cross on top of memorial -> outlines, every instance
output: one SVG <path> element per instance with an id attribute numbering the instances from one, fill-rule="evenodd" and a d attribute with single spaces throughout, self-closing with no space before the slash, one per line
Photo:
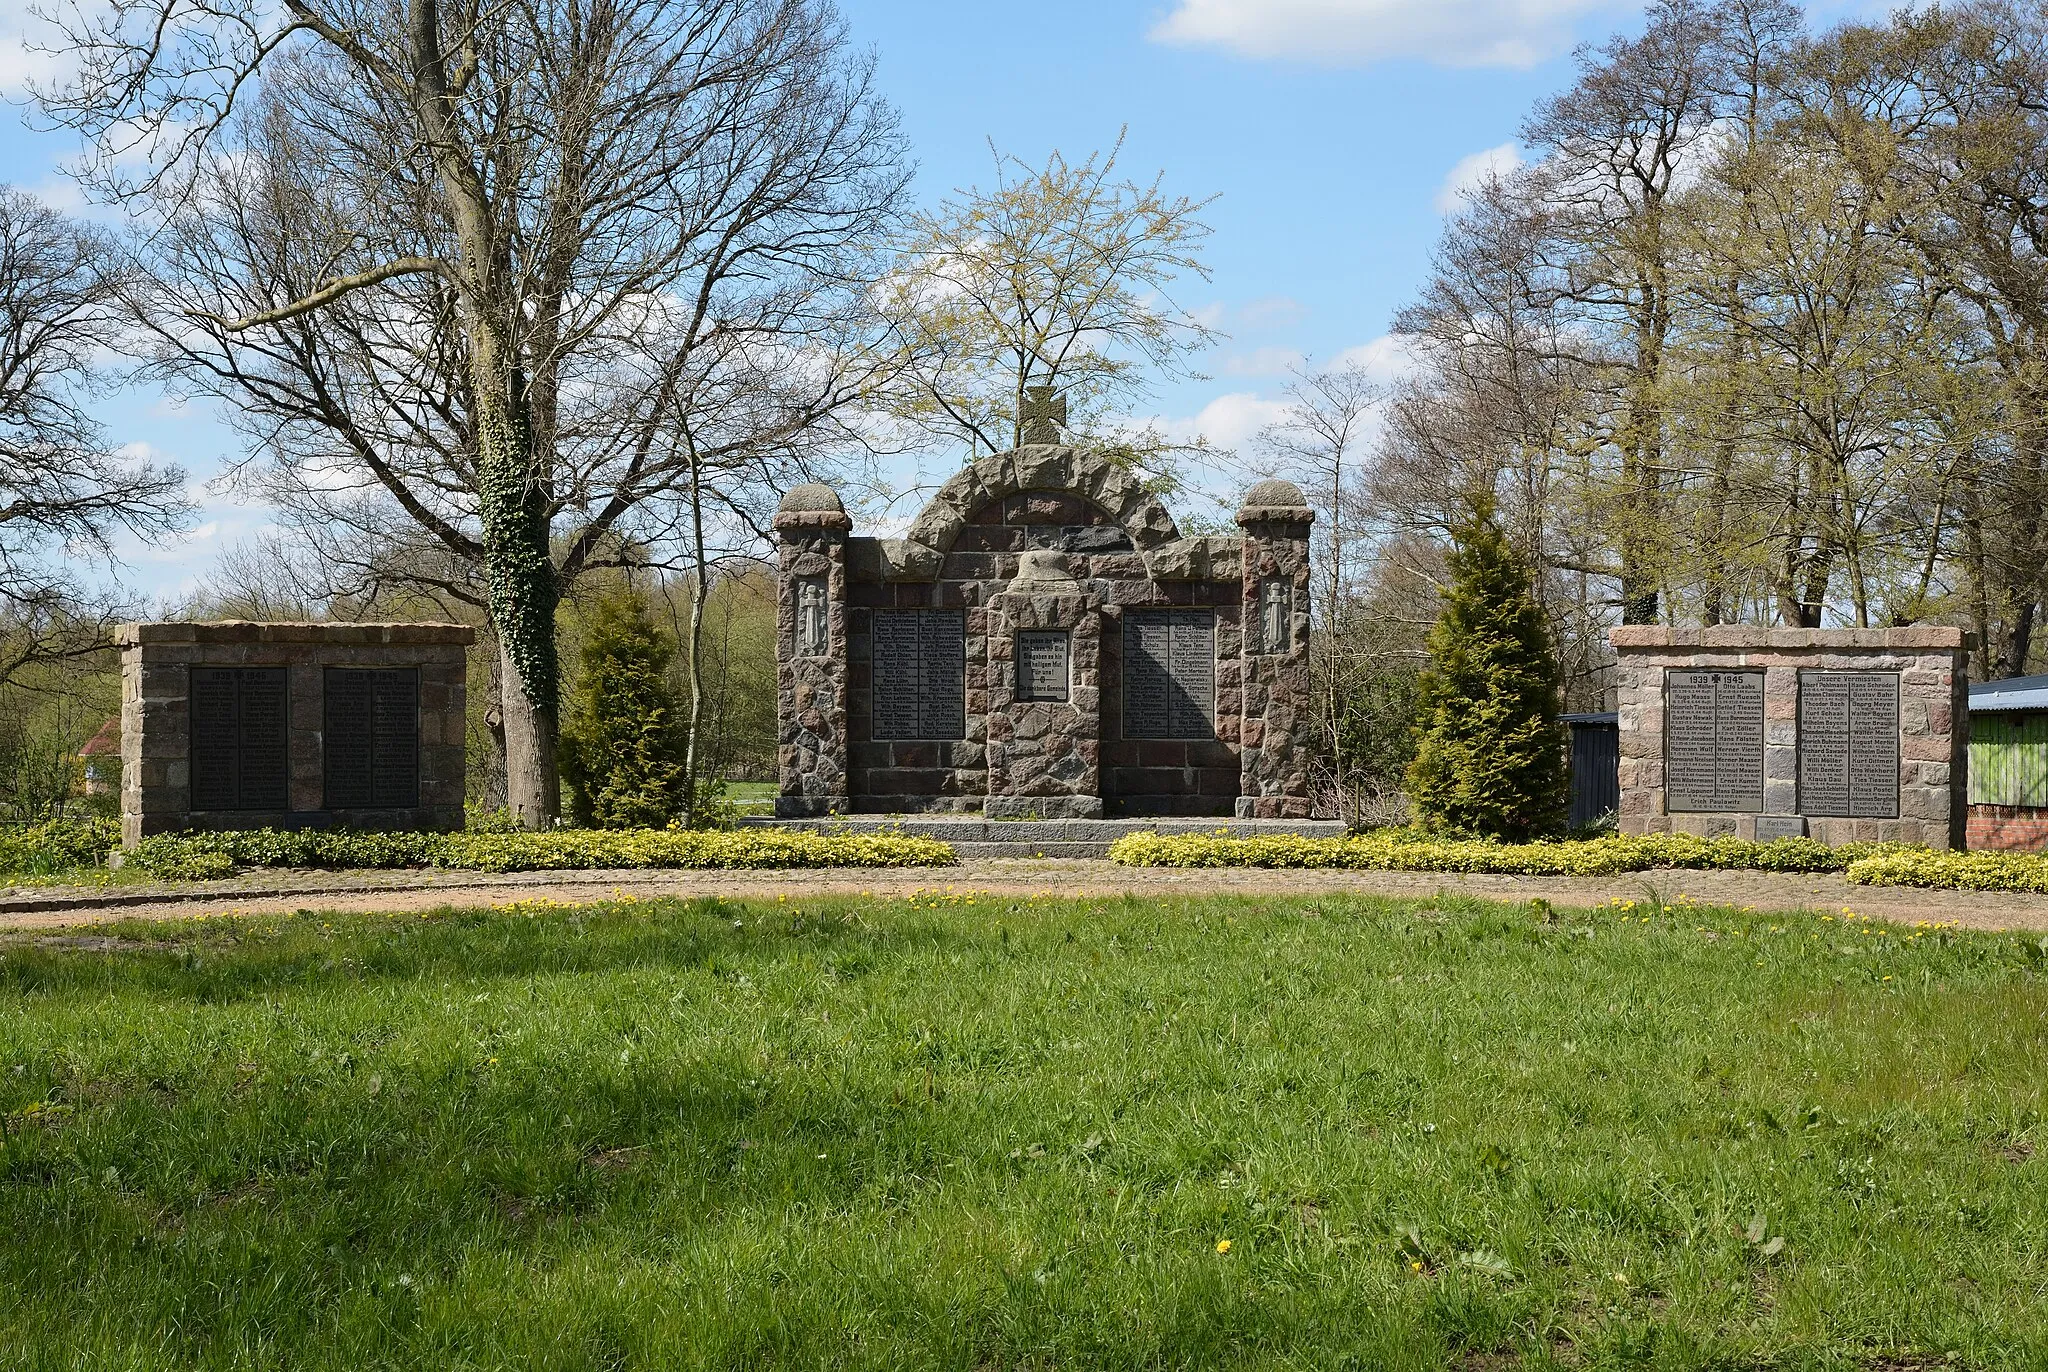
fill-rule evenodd
<path id="1" fill-rule="evenodd" d="M 1067 400 L 1051 386 L 1042 385 L 1027 387 L 1027 398 L 1022 408 L 1022 444 L 1027 445 L 1057 445 L 1060 441 L 1060 430 L 1068 421 Z"/>

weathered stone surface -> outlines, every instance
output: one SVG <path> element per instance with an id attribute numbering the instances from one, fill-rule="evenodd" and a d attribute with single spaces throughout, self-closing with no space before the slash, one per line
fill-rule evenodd
<path id="1" fill-rule="evenodd" d="M 782 813 L 810 815 L 825 809 L 948 813 L 977 808 L 1002 815 L 1127 813 L 1229 815 L 1244 793 L 1261 802 L 1247 813 L 1306 815 L 1309 803 L 1306 699 L 1308 511 L 1296 491 L 1264 489 L 1241 535 L 1183 539 L 1166 508 L 1123 467 L 1075 448 L 1045 443 L 980 460 L 949 479 L 900 539 L 841 538 L 832 592 L 845 642 L 820 659 L 792 659 L 780 644 Z M 1169 741 L 1163 748 L 1127 734 L 1123 620 L 1126 609 L 1205 611 L 1214 627 L 1209 679 L 1215 717 L 1201 738 Z M 958 738 L 938 741 L 883 738 L 903 712 L 881 700 L 873 636 L 885 611 L 961 609 L 965 719 Z M 1244 655 L 1264 641 L 1244 634 L 1246 576 L 1253 567 L 1293 589 L 1288 652 Z M 1063 635 L 1070 670 L 1065 699 L 1019 698 L 1018 635 Z M 824 543 L 842 530 L 780 522 L 785 577 L 816 577 Z M 832 513 L 830 500 L 806 495 L 803 514 Z M 1057 661 L 1057 645 L 1040 638 L 1038 661 Z M 824 796 L 820 778 L 834 778 L 843 790 Z M 837 664 L 842 676 L 820 680 L 819 667 Z"/>

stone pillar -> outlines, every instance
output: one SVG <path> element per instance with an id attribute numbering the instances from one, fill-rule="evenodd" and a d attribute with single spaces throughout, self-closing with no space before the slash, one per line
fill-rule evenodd
<path id="1" fill-rule="evenodd" d="M 1309 663 L 1310 613 L 1309 530 L 1315 516 L 1298 488 L 1286 481 L 1266 480 L 1253 485 L 1236 517 L 1243 532 L 1243 564 L 1240 789 L 1235 811 L 1238 818 L 1306 819 L 1312 815 L 1310 771 L 1313 725 Z"/>
<path id="2" fill-rule="evenodd" d="M 780 541 L 777 624 L 779 795 L 776 804 L 777 817 L 805 818 L 844 813 L 848 810 L 848 643 L 846 542 L 852 524 L 834 490 L 817 483 L 794 487 L 783 499 L 772 522 Z"/>
<path id="3" fill-rule="evenodd" d="M 1068 572 L 1063 554 L 1047 551 L 1023 552 L 1017 578 L 991 599 L 988 615 L 987 736 L 989 791 L 983 812 L 990 818 L 1074 819 L 1102 817 L 1100 719 L 1101 607 L 1099 597 Z M 1022 635 L 1042 635 L 1040 664 L 1053 662 L 1063 637 L 1068 669 L 1063 700 L 1056 680 L 1039 682 L 1039 698 L 1021 699 L 1019 646 Z"/>

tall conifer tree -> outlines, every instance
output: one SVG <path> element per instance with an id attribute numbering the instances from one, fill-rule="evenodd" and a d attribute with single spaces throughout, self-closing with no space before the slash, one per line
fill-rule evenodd
<path id="1" fill-rule="evenodd" d="M 675 641 L 653 624 L 637 596 L 622 593 L 605 597 L 594 608 L 583 649 L 581 678 L 571 697 L 571 707 L 563 738 L 562 772 L 573 818 L 583 826 L 604 828 L 655 827 L 688 816 L 690 790 L 685 761 L 687 736 L 681 699 L 669 676 L 678 651 Z"/>
<path id="2" fill-rule="evenodd" d="M 1421 821 L 1430 826 L 1517 841 L 1562 831 L 1568 814 L 1569 788 L 1558 669 L 1546 619 L 1533 594 L 1528 575 L 1494 521 L 1491 501 L 1482 501 L 1453 529 L 1454 547 L 1447 558 L 1452 580 L 1429 644 L 1433 660 L 1421 683 L 1417 755 L 1408 772 L 1408 791 Z"/>

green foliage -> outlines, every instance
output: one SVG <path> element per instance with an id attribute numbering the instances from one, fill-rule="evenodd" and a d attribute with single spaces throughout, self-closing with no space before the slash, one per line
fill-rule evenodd
<path id="1" fill-rule="evenodd" d="M 759 829 L 714 831 L 658 830 L 469 831 L 451 834 L 343 830 L 225 830 L 149 837 L 132 851 L 135 865 L 166 880 L 225 875 L 237 867 L 358 869 L 437 868 L 488 871 L 661 868 L 773 868 L 946 866 L 955 862 L 952 847 L 939 841 L 894 835 L 834 835 Z"/>
<path id="2" fill-rule="evenodd" d="M 1968 852 L 1915 849 L 1893 849 L 1873 854 L 1849 866 L 1848 879 L 1863 885 L 2048 893 L 2048 857 L 2032 853 L 1989 851 Z"/>
<path id="3" fill-rule="evenodd" d="M 676 657 L 676 642 L 652 623 L 641 600 L 627 590 L 600 599 L 586 624 L 579 679 L 573 691 L 562 740 L 561 765 L 571 815 L 580 826 L 613 829 L 657 827 L 689 815 L 691 798 L 686 774 L 687 714 L 671 679 Z"/>
<path id="4" fill-rule="evenodd" d="M 1311 898 L 698 900 L 110 925 L 88 949 L 9 943 L 0 962 L 0 1365 L 41 1369 L 432 1368 L 1119 1369 L 2040 1369 L 2048 1360 L 2039 1296 L 2048 1219 L 2040 1044 L 2048 991 L 2034 937 L 1854 928 L 1842 921 L 1697 909 L 1543 912 L 1469 900 L 1384 901 L 1329 892 Z"/>
<path id="5" fill-rule="evenodd" d="M 121 844 L 121 830 L 117 819 L 55 819 L 31 826 L 0 827 L 0 878 L 45 877 L 74 869 L 102 867 L 110 851 Z"/>
<path id="6" fill-rule="evenodd" d="M 1389 830 L 1332 839 L 1284 835 L 1240 838 L 1217 835 L 1131 834 L 1112 844 L 1110 859 L 1128 866 L 1314 868 L 1531 875 L 1600 876 L 1662 868 L 1806 872 L 1852 872 L 1859 860 L 1927 857 L 1926 851 L 1873 844 L 1851 844 L 1833 848 L 1810 839 L 1791 838 L 1762 843 L 1729 837 L 1705 838 L 1687 835 L 1618 836 L 1588 841 L 1545 841 L 1519 844 L 1449 839 L 1417 830 Z"/>
<path id="7" fill-rule="evenodd" d="M 1517 841 L 1562 832 L 1569 809 L 1569 783 L 1558 674 L 1548 627 L 1525 570 L 1495 523 L 1490 503 L 1483 502 L 1454 531 L 1455 547 L 1446 555 L 1451 581 L 1439 620 L 1429 639 L 1432 661 L 1420 684 L 1418 749 L 1408 774 L 1408 789 L 1420 819 L 1431 827 Z"/>

